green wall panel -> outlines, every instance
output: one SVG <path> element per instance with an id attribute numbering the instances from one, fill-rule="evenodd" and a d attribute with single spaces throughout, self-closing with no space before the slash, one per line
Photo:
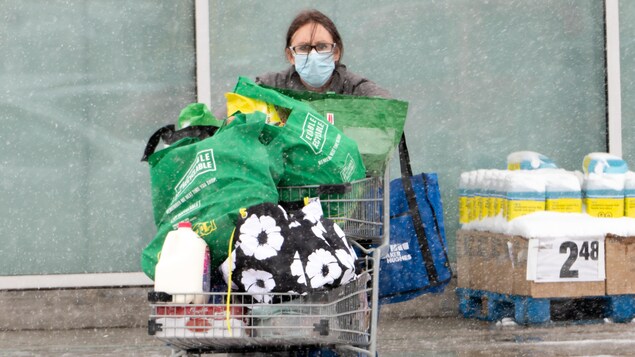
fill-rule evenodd
<path id="1" fill-rule="evenodd" d="M 140 272 L 139 259 L 141 249 L 152 237 L 155 231 L 151 216 L 150 187 L 147 164 L 139 162 L 146 140 L 159 126 L 175 121 L 181 107 L 195 100 L 193 2 L 164 3 L 152 1 L 13 1 L 0 1 L 0 107 L 0 240 L 0 275 L 47 274 L 97 272 Z"/>

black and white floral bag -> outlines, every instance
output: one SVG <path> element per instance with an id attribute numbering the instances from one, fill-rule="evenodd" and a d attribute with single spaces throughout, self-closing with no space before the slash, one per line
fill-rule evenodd
<path id="1" fill-rule="evenodd" d="M 259 204 L 242 211 L 233 236 L 234 249 L 220 268 L 226 283 L 232 283 L 232 289 L 252 293 L 257 302 L 272 303 L 272 293 L 290 292 L 303 293 L 322 288 L 333 288 L 356 279 L 355 264 L 356 254 L 347 241 L 341 228 L 331 220 L 324 217 L 319 200 L 313 200 L 302 209 L 289 214 L 280 206 L 269 203 Z"/>

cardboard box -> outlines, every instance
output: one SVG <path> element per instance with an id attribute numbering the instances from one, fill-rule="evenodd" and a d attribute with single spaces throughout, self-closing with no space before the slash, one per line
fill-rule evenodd
<path id="1" fill-rule="evenodd" d="M 635 236 L 625 237 L 609 234 L 605 238 L 606 270 L 606 294 L 609 295 L 635 294 Z"/>
<path id="2" fill-rule="evenodd" d="M 468 245 L 470 241 L 467 232 L 463 230 L 457 231 L 455 243 L 456 243 L 456 250 L 457 260 L 456 264 L 457 288 L 472 288 L 471 283 L 471 273 L 470 256 L 468 253 L 469 249 Z"/>
<path id="3" fill-rule="evenodd" d="M 485 232 L 459 230 L 457 234 L 457 286 L 461 288 L 466 288 L 491 291 L 512 294 L 512 276 L 509 269 L 511 265 L 507 251 L 502 247 L 506 247 L 506 243 L 500 244 L 496 234 Z"/>
<path id="4" fill-rule="evenodd" d="M 527 263 L 529 239 L 519 236 L 511 236 L 498 233 L 461 230 L 457 231 L 457 287 L 489 291 L 507 294 L 528 296 L 539 298 L 599 296 L 605 295 L 606 286 L 604 281 L 564 282 L 536 282 L 527 280 Z"/>

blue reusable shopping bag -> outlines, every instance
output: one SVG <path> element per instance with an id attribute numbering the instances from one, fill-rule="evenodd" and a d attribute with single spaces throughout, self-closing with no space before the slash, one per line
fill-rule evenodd
<path id="1" fill-rule="evenodd" d="M 406 301 L 426 293 L 442 293 L 452 277 L 452 273 L 448 259 L 443 218 L 442 204 L 437 175 L 433 173 L 424 173 L 413 176 L 404 135 L 399 145 L 401 172 L 403 176 L 390 182 L 390 235 L 388 251 L 381 256 L 379 279 L 379 292 L 380 304 L 388 304 Z"/>

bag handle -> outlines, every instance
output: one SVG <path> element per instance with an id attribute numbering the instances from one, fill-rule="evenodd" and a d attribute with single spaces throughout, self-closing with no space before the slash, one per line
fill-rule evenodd
<path id="1" fill-rule="evenodd" d="M 185 137 L 197 137 L 202 140 L 202 139 L 213 136 L 214 134 L 219 128 L 215 126 L 190 126 L 179 130 L 175 130 L 175 125 L 169 124 L 159 129 L 152 134 L 147 143 L 141 161 L 148 161 L 148 158 L 155 152 L 158 145 L 161 140 L 168 144 L 171 144 Z"/>
<path id="2" fill-rule="evenodd" d="M 162 137 L 169 135 L 174 132 L 175 126 L 171 124 L 163 127 L 154 132 L 149 139 L 144 150 L 144 153 L 141 161 L 147 161 L 150 155 L 154 153 Z"/>
<path id="3" fill-rule="evenodd" d="M 431 210 L 432 216 L 434 223 L 436 233 L 441 240 L 443 236 L 441 233 L 437 215 L 434 206 L 430 200 L 429 195 L 429 184 L 427 175 L 422 175 L 423 183 L 424 181 L 425 198 Z M 443 248 L 442 250 L 444 255 L 444 266 L 450 273 L 452 276 L 452 271 L 451 267 L 449 263 L 449 259 L 447 251 L 445 244 L 441 244 Z M 443 243 L 442 241 L 439 243 Z"/>
<path id="4" fill-rule="evenodd" d="M 409 210 L 412 218 L 415 231 L 418 239 L 419 245 L 430 280 L 430 284 L 434 286 L 439 284 L 438 275 L 427 239 L 424 227 L 425 227 L 418 208 L 417 201 L 411 179 L 412 173 L 408 150 L 404 133 L 401 138 L 399 145 L 399 153 L 402 182 Z M 439 237 L 441 236 L 436 213 L 427 195 L 428 189 L 428 183 L 424 176 L 424 188 L 426 192 L 426 199 L 431 209 L 435 225 L 435 229 Z M 447 262 L 447 254 L 444 244 L 441 245 Z"/>

